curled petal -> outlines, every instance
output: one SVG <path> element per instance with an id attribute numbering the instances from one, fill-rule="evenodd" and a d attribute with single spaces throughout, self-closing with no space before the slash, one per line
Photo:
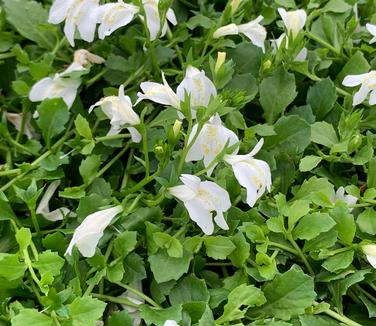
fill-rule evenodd
<path id="1" fill-rule="evenodd" d="M 237 25 L 233 24 L 228 24 L 230 25 L 223 26 L 219 28 L 214 32 L 213 37 L 214 39 L 229 35 L 235 35 L 239 34 L 239 30 Z"/>

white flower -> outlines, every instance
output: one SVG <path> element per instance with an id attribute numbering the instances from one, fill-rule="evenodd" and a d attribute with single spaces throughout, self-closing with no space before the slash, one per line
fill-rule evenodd
<path id="1" fill-rule="evenodd" d="M 217 72 L 218 74 L 219 69 L 222 67 L 225 62 L 226 58 L 226 52 L 218 52 L 217 54 L 217 58 L 214 70 L 216 74 Z"/>
<path id="2" fill-rule="evenodd" d="M 229 147 L 239 142 L 237 135 L 234 132 L 222 125 L 222 122 L 218 114 L 217 114 L 211 118 L 208 123 L 204 124 L 194 143 L 188 152 L 186 158 L 186 162 L 204 160 L 204 166 L 208 167 L 216 157 L 216 156 L 222 152 L 227 142 Z M 198 126 L 196 123 L 192 129 L 189 139 L 188 144 L 190 144 L 197 133 Z M 216 162 L 206 173 L 210 176 L 217 164 Z M 236 149 L 233 153 L 234 154 L 238 153 L 238 149 Z"/>
<path id="3" fill-rule="evenodd" d="M 286 42 L 285 47 L 287 50 L 289 42 L 288 38 L 285 33 L 284 33 L 280 35 L 278 39 L 274 40 L 271 41 L 272 48 L 276 51 L 281 45 L 284 39 L 286 38 Z M 308 53 L 308 52 L 307 48 L 304 47 L 297 55 L 294 60 L 294 61 L 299 62 L 305 61 L 307 57 Z"/>
<path id="4" fill-rule="evenodd" d="M 371 33 L 373 37 L 370 41 L 369 43 L 372 44 L 376 42 L 376 25 L 375 25 L 368 23 L 366 25 L 367 30 Z"/>
<path id="5" fill-rule="evenodd" d="M 139 11 L 138 7 L 131 4 L 124 3 L 122 0 L 118 0 L 118 3 L 108 3 L 103 5 L 99 7 L 98 12 L 98 21 L 100 24 L 98 31 L 99 38 L 103 39 L 121 27 L 125 26 L 131 22 L 134 17 Z"/>
<path id="6" fill-rule="evenodd" d="M 141 323 L 141 319 L 139 309 L 135 307 L 122 304 L 123 310 L 124 308 L 133 319 L 133 326 L 139 326 Z M 120 297 L 126 298 L 128 300 L 137 305 L 141 305 L 144 304 L 145 300 L 133 292 L 128 290 L 127 289 Z M 128 285 L 131 287 L 141 292 L 142 292 L 142 285 L 141 281 L 137 281 L 130 284 Z"/>
<path id="7" fill-rule="evenodd" d="M 50 211 L 49 204 L 49 202 L 57 189 L 60 185 L 60 180 L 56 180 L 51 183 L 47 188 L 36 210 L 36 213 L 41 215 L 46 219 L 50 221 L 54 221 L 63 220 L 64 216 L 66 216 L 70 211 L 68 208 L 64 207 L 53 210 L 55 211 Z"/>
<path id="8" fill-rule="evenodd" d="M 166 320 L 164 324 L 164 326 L 179 326 L 176 321 L 172 320 Z"/>
<path id="9" fill-rule="evenodd" d="M 150 35 L 150 41 L 155 40 L 160 30 L 161 24 L 159 11 L 158 7 L 159 3 L 159 0 L 142 0 L 143 5 L 146 17 L 146 22 Z M 166 14 L 166 19 L 175 26 L 177 24 L 177 20 L 174 11 L 169 7 Z M 161 36 L 164 36 L 167 30 L 167 21 L 164 21 L 162 29 Z"/>
<path id="10" fill-rule="evenodd" d="M 137 103 L 144 99 L 147 99 L 160 104 L 172 106 L 180 111 L 180 102 L 185 100 L 185 96 L 186 94 L 190 95 L 190 100 L 192 117 L 195 118 L 196 114 L 195 109 L 198 106 L 202 106 L 207 107 L 211 98 L 217 96 L 217 91 L 212 81 L 206 77 L 205 72 L 192 66 L 188 66 L 185 77 L 179 85 L 175 93 L 168 84 L 162 72 L 163 84 L 152 82 L 145 82 L 141 83 L 140 87 L 143 93 L 138 93 L 138 99 Z M 178 110 L 179 117 L 183 119 L 183 115 Z"/>
<path id="11" fill-rule="evenodd" d="M 263 20 L 263 16 L 258 16 L 256 19 L 244 24 L 239 25 L 231 24 L 221 27 L 214 32 L 213 37 L 215 38 L 219 38 L 223 36 L 230 35 L 236 35 L 240 33 L 245 35 L 255 45 L 259 47 L 264 51 L 265 49 L 264 44 L 266 37 L 267 33 L 265 28 L 261 25 L 259 23 Z"/>
<path id="12" fill-rule="evenodd" d="M 292 33 L 292 36 L 294 39 L 303 28 L 305 24 L 307 17 L 307 16 L 306 12 L 302 9 L 287 12 L 284 8 L 278 8 L 278 11 L 282 19 L 288 33 L 288 34 Z"/>
<path id="13" fill-rule="evenodd" d="M 100 239 L 103 235 L 104 230 L 111 222 L 114 217 L 122 211 L 122 206 L 116 206 L 111 208 L 99 211 L 91 214 L 86 217 L 83 221 L 76 229 L 74 233 L 71 241 L 66 251 L 65 255 L 69 254 L 70 255 L 72 254 L 73 246 L 76 246 L 80 252 L 84 257 L 92 257 L 95 253 L 96 248 Z"/>
<path id="14" fill-rule="evenodd" d="M 358 200 L 358 198 L 354 196 L 350 195 L 345 195 L 345 190 L 341 185 L 335 193 L 333 193 L 330 199 L 331 200 L 333 204 L 335 204 L 337 200 L 342 201 L 351 206 L 355 205 Z M 350 211 L 354 210 L 352 209 L 354 208 L 350 208 Z"/>
<path id="15" fill-rule="evenodd" d="M 101 57 L 96 55 L 84 49 L 80 49 L 76 51 L 75 50 L 73 63 L 63 72 L 59 76 L 64 76 L 72 72 L 77 71 L 84 71 L 90 63 L 101 64 L 105 62 L 105 60 Z"/>
<path id="16" fill-rule="evenodd" d="M 363 102 L 371 91 L 369 102 L 370 106 L 376 104 L 376 72 L 374 69 L 368 73 L 361 74 L 357 75 L 349 75 L 345 77 L 342 83 L 345 86 L 350 87 L 354 87 L 361 84 L 359 91 L 354 94 L 353 99 L 353 107 Z"/>
<path id="17" fill-rule="evenodd" d="M 34 102 L 42 101 L 46 99 L 62 98 L 69 108 L 72 106 L 74 101 L 76 97 L 77 91 L 81 83 L 81 79 L 63 78 L 61 74 L 55 74 L 54 78 L 46 77 L 34 84 L 29 94 L 29 99 Z"/>
<path id="18" fill-rule="evenodd" d="M 248 155 L 225 155 L 224 159 L 227 163 L 231 164 L 236 178 L 241 185 L 247 189 L 247 202 L 249 206 L 253 207 L 257 200 L 262 196 L 266 189 L 270 192 L 271 188 L 271 174 L 269 165 L 264 161 L 252 158 L 257 154 L 261 148 L 264 142 L 262 138 Z"/>
<path id="19" fill-rule="evenodd" d="M 225 230 L 228 230 L 228 226 L 224 218 L 223 213 L 231 207 L 231 204 L 228 192 L 213 182 L 207 181 L 201 182 L 200 178 L 196 176 L 187 174 L 182 174 L 180 180 L 185 184 L 170 188 L 169 191 L 172 195 L 183 201 L 184 204 L 192 220 L 195 221 L 205 234 L 209 235 L 213 233 L 214 229 L 213 216 L 213 211 L 217 211 L 214 220 L 219 227 Z"/>
<path id="20" fill-rule="evenodd" d="M 366 257 L 368 261 L 372 266 L 374 268 L 376 268 L 376 245 L 374 244 L 370 244 L 366 245 L 363 245 L 362 248 L 363 251 L 366 256 Z"/>
<path id="21" fill-rule="evenodd" d="M 13 124 L 17 131 L 21 131 L 22 127 L 22 114 L 18 113 L 5 112 L 5 116 L 8 121 L 12 124 Z M 28 139 L 32 139 L 34 135 L 35 131 L 32 126 L 31 127 L 30 120 L 31 118 L 29 113 L 27 113 L 25 119 L 25 123 L 23 132 L 27 137 Z"/>
<path id="22" fill-rule="evenodd" d="M 81 37 L 84 41 L 92 42 L 94 38 L 97 21 L 97 10 L 99 6 L 99 0 L 55 0 L 50 9 L 48 22 L 54 24 L 58 24 L 65 20 L 64 32 L 70 44 L 74 47 L 74 36 L 76 28 L 77 27 Z"/>
<path id="23" fill-rule="evenodd" d="M 112 96 L 106 97 L 102 99 L 93 105 L 89 109 L 89 114 L 96 106 L 101 106 L 102 110 L 109 119 L 111 119 L 111 128 L 107 135 L 117 134 L 125 127 L 123 126 L 128 124 L 132 126 L 140 124 L 140 119 L 137 113 L 133 109 L 132 103 L 129 97 L 124 95 L 124 86 L 120 85 L 118 96 Z M 133 141 L 137 143 L 141 141 L 141 135 L 136 129 L 132 127 L 128 127 L 128 129 L 131 134 Z"/>

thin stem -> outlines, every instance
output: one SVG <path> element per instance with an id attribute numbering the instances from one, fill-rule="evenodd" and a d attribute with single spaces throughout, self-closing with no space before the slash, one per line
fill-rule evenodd
<path id="1" fill-rule="evenodd" d="M 129 148 L 129 144 L 127 144 L 111 161 L 107 164 L 96 174 L 95 178 L 98 178 L 104 174 L 117 160 L 119 160 L 128 149 Z"/>
<path id="2" fill-rule="evenodd" d="M 280 244 L 276 242 L 269 241 L 268 243 L 270 246 L 278 248 L 293 254 L 297 256 L 299 256 L 299 253 L 297 251 L 292 248 L 286 246 L 282 244 Z"/>
<path id="3" fill-rule="evenodd" d="M 341 315 L 335 312 L 330 309 L 324 311 L 324 313 L 333 318 L 343 323 L 348 326 L 362 326 L 362 325 L 354 321 L 343 315 Z M 318 302 L 314 302 L 314 305 L 318 305 Z"/>
<path id="4" fill-rule="evenodd" d="M 11 58 L 15 57 L 16 55 L 13 53 L 10 52 L 6 53 L 0 54 L 0 60 Z"/>
<path id="5" fill-rule="evenodd" d="M 33 224 L 34 228 L 37 233 L 38 237 L 40 234 L 40 229 L 36 214 L 35 209 L 31 208 L 30 211 Z"/>
<path id="6" fill-rule="evenodd" d="M 347 57 L 333 46 L 325 41 L 321 39 L 321 38 L 310 32 L 306 32 L 306 36 L 311 39 L 315 41 L 323 46 L 327 48 L 338 55 L 345 59 L 347 59 Z"/>
<path id="7" fill-rule="evenodd" d="M 102 142 L 112 140 L 122 139 L 126 138 L 130 138 L 132 136 L 129 134 L 115 134 L 117 135 L 112 135 L 100 137 L 96 137 L 95 140 L 97 142 Z"/>
<path id="8" fill-rule="evenodd" d="M 286 236 L 288 241 L 290 242 L 295 249 L 298 254 L 298 255 L 302 260 L 308 271 L 313 277 L 315 274 L 306 257 L 300 248 L 292 237 L 291 234 L 287 234 Z"/>
<path id="9" fill-rule="evenodd" d="M 141 298 L 142 298 L 156 308 L 161 309 L 161 306 L 148 296 L 141 292 L 127 285 L 120 282 L 118 282 L 114 283 L 133 293 Z"/>
<path id="10" fill-rule="evenodd" d="M 97 293 L 92 293 L 91 295 L 92 297 L 100 299 L 104 301 L 107 301 L 115 303 L 122 304 L 132 307 L 137 308 L 139 307 L 139 305 L 134 303 L 127 299 L 123 297 L 115 297 L 107 295 L 105 295 Z"/>

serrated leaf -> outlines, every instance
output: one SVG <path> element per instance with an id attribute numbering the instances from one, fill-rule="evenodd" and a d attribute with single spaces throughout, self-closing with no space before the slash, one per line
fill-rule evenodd
<path id="1" fill-rule="evenodd" d="M 74 122 L 76 127 L 77 131 L 80 135 L 88 140 L 91 140 L 92 138 L 92 134 L 89 123 L 88 122 L 84 117 L 79 114 L 75 120 Z"/>
<path id="2" fill-rule="evenodd" d="M 12 321 L 12 326 L 23 326 L 27 325 L 40 326 L 51 326 L 55 323 L 54 322 L 52 318 L 34 309 L 22 309 L 19 314 L 12 318 L 11 323 Z"/>
<path id="3" fill-rule="evenodd" d="M 215 259 L 226 259 L 236 248 L 235 246 L 229 238 L 222 236 L 208 236 L 204 241 L 205 246 L 207 255 L 212 258 Z"/>
<path id="4" fill-rule="evenodd" d="M 68 305 L 69 316 L 71 320 L 72 326 L 94 326 L 96 321 L 101 318 L 106 307 L 106 303 L 103 302 L 97 299 L 95 299 L 89 296 L 83 297 L 77 297 L 72 303 Z"/>

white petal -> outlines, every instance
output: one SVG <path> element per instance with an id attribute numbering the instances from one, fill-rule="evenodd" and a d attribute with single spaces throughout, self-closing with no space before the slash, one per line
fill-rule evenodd
<path id="1" fill-rule="evenodd" d="M 245 24 L 240 25 L 238 26 L 239 32 L 244 34 L 245 35 L 250 39 L 253 44 L 263 49 L 264 52 L 264 44 L 267 34 L 266 29 L 261 25 L 258 22 L 264 18 L 260 15 L 257 19 Z"/>
<path id="2" fill-rule="evenodd" d="M 68 41 L 73 48 L 75 45 L 74 36 L 76 27 L 75 26 L 74 22 L 68 19 L 67 19 L 65 23 L 64 30 L 64 32 Z"/>
<path id="3" fill-rule="evenodd" d="M 166 320 L 164 324 L 164 326 L 179 326 L 176 321 L 172 320 Z"/>
<path id="4" fill-rule="evenodd" d="M 90 233 L 83 235 L 77 240 L 75 244 L 75 245 L 80 252 L 84 257 L 90 257 L 94 256 L 96 249 L 100 239 L 103 235 L 103 231 L 101 232 Z"/>
<path id="5" fill-rule="evenodd" d="M 308 53 L 308 52 L 307 48 L 303 48 L 298 54 L 295 58 L 294 61 L 299 62 L 305 61 L 307 57 Z"/>
<path id="6" fill-rule="evenodd" d="M 365 74 L 355 75 L 349 75 L 345 77 L 342 83 L 344 86 L 348 87 L 352 87 L 356 86 L 360 84 L 368 77 L 369 73 L 363 73 Z"/>
<path id="7" fill-rule="evenodd" d="M 370 42 L 371 45 L 373 43 L 376 42 L 376 25 L 375 25 L 368 23 L 366 25 L 367 30 L 373 35 L 373 37 Z"/>
<path id="8" fill-rule="evenodd" d="M 47 77 L 42 79 L 33 85 L 29 94 L 29 99 L 33 102 L 43 101 L 44 99 L 48 98 L 49 92 L 50 94 L 51 87 L 53 87 L 54 83 L 53 79 L 49 77 Z"/>
<path id="9" fill-rule="evenodd" d="M 353 99 L 353 106 L 355 106 L 363 102 L 366 98 L 370 90 L 369 89 L 366 85 L 362 84 L 362 85 L 359 90 L 359 91 L 354 94 Z"/>
<path id="10" fill-rule="evenodd" d="M 301 9 L 293 11 L 287 12 L 286 11 L 286 10 L 282 8 L 278 8 L 278 11 L 285 25 L 288 32 L 291 33 L 294 38 L 296 37 L 299 32 L 304 26 L 306 21 L 307 15 L 305 11 Z"/>
<path id="11" fill-rule="evenodd" d="M 131 135 L 131 138 L 134 143 L 138 143 L 141 142 L 142 138 L 142 136 L 136 128 L 132 127 L 129 127 L 127 128 Z"/>
<path id="12" fill-rule="evenodd" d="M 264 140 L 265 139 L 261 138 L 250 153 L 247 155 L 252 157 L 254 156 L 260 151 L 264 143 Z"/>
<path id="13" fill-rule="evenodd" d="M 227 191 L 218 185 L 214 182 L 208 181 L 203 181 L 205 182 L 201 182 L 200 189 L 205 191 L 204 192 L 206 197 L 205 196 L 205 201 L 208 202 L 210 201 L 211 210 L 214 210 L 218 212 L 224 212 L 228 210 L 231 206 L 231 203 L 229 195 Z"/>
<path id="14" fill-rule="evenodd" d="M 168 189 L 170 193 L 170 194 L 184 202 L 185 202 L 194 198 L 195 196 L 195 192 L 185 185 L 180 185 L 178 186 L 172 187 Z"/>
<path id="15" fill-rule="evenodd" d="M 45 212 L 49 212 L 49 202 L 57 189 L 60 185 L 61 184 L 60 180 L 55 180 L 57 181 L 53 181 L 47 188 L 36 210 L 37 215 L 38 214 L 41 214 Z"/>
<path id="16" fill-rule="evenodd" d="M 180 180 L 193 191 L 196 192 L 197 192 L 201 182 L 200 178 L 196 176 L 188 174 L 183 174 L 180 176 Z"/>
<path id="17" fill-rule="evenodd" d="M 190 217 L 193 221 L 197 223 L 197 224 L 205 234 L 210 235 L 213 233 L 214 229 L 214 225 L 212 215 L 212 213 L 204 208 L 201 202 L 201 201 L 195 198 L 186 202 L 185 201 L 185 206 L 187 209 Z"/>
<path id="18" fill-rule="evenodd" d="M 234 24 L 230 24 L 219 28 L 214 32 L 213 37 L 214 39 L 229 35 L 235 35 L 239 34 L 239 31 L 238 26 L 237 26 Z"/>
<path id="19" fill-rule="evenodd" d="M 368 255 L 366 256 L 368 261 L 374 269 L 375 267 L 376 269 L 376 256 L 372 256 Z"/>
<path id="20" fill-rule="evenodd" d="M 77 20 L 77 28 L 79 32 L 82 39 L 88 42 L 93 42 L 98 18 L 97 16 L 98 12 L 97 10 L 98 8 L 98 0 L 84 0 L 84 2 L 81 6 L 80 10 L 80 14 Z"/>
<path id="21" fill-rule="evenodd" d="M 186 162 L 197 161 L 201 160 L 204 156 L 204 153 L 202 143 L 204 139 L 203 134 L 203 129 L 206 127 L 204 126 L 200 133 L 197 137 L 194 143 L 189 150 L 186 156 L 185 160 Z M 192 129 L 188 142 L 188 145 L 190 145 L 193 139 L 197 132 L 198 126 L 199 125 L 195 124 Z"/>
<path id="22" fill-rule="evenodd" d="M 217 212 L 217 214 L 214 218 L 215 223 L 222 229 L 225 230 L 229 230 L 228 224 L 227 224 L 226 220 L 225 220 L 222 212 Z"/>
<path id="23" fill-rule="evenodd" d="M 371 91 L 369 102 L 370 105 L 375 105 L 376 103 L 376 91 L 375 89 Z"/>
<path id="24" fill-rule="evenodd" d="M 144 9 L 146 16 L 146 22 L 150 35 L 150 39 L 151 41 L 155 40 L 157 36 L 160 29 L 160 17 L 158 7 L 158 2 L 151 1 L 147 1 L 143 0 L 144 5 Z"/>
<path id="25" fill-rule="evenodd" d="M 67 15 L 68 10 L 72 3 L 72 0 L 55 0 L 52 5 L 50 9 L 49 14 L 48 22 L 52 24 L 58 24 L 62 22 L 63 21 Z"/>
<path id="26" fill-rule="evenodd" d="M 41 215 L 46 219 L 50 221 L 54 221 L 63 220 L 65 216 L 67 216 L 70 211 L 68 208 L 64 207 L 63 207 L 47 213 L 46 212 L 42 212 Z"/>
<path id="27" fill-rule="evenodd" d="M 169 8 L 167 11 L 166 16 L 167 19 L 171 24 L 176 25 L 177 25 L 177 21 L 175 13 L 173 10 L 174 9 Z"/>

